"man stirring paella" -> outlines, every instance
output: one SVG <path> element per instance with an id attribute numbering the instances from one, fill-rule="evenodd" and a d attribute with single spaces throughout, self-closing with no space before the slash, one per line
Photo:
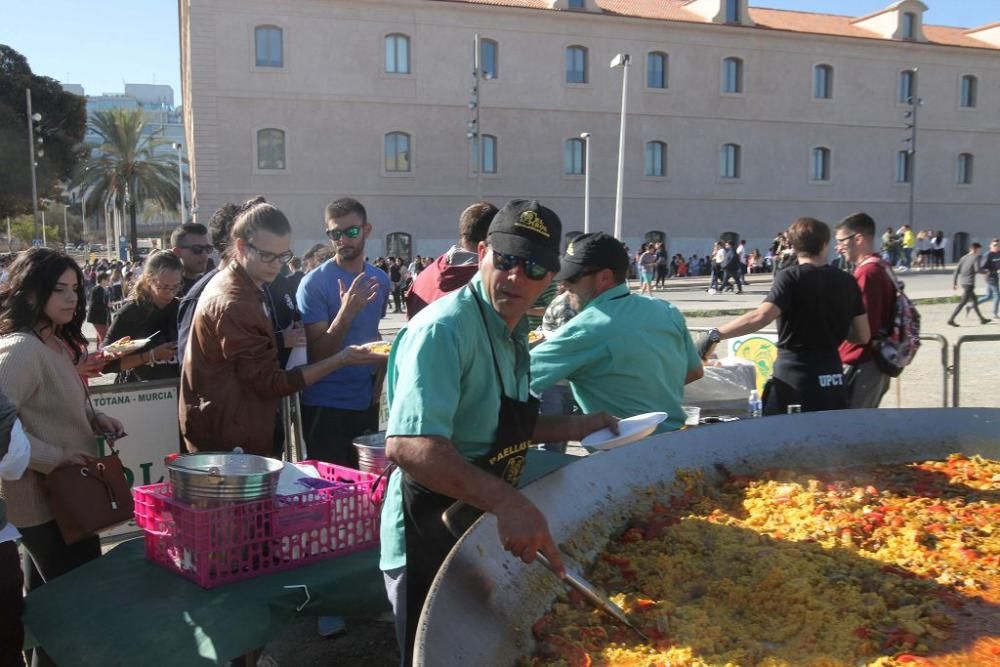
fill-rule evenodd
<path id="1" fill-rule="evenodd" d="M 578 440 L 605 426 L 616 430 L 617 419 L 605 413 L 568 416 L 538 416 L 538 400 L 529 394 L 530 368 L 525 313 L 558 272 L 561 223 L 556 213 L 535 201 L 512 200 L 499 211 L 491 224 L 487 240 L 478 245 L 480 271 L 467 286 L 431 304 L 398 333 L 389 362 L 389 418 L 385 453 L 400 468 L 392 474 L 382 515 L 380 567 L 385 574 L 387 592 L 396 615 L 397 637 L 403 647 L 403 664 L 412 662 L 417 620 L 436 572 L 456 540 L 441 520 L 442 513 L 457 500 L 497 516 L 499 539 L 504 548 L 529 563 L 540 550 L 561 573 L 562 563 L 543 513 L 515 487 L 524 468 L 526 451 L 533 441 Z"/>

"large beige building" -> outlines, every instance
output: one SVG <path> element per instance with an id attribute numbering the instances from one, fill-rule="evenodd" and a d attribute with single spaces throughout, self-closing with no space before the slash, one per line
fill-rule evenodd
<path id="1" fill-rule="evenodd" d="M 624 177 L 623 238 L 633 246 L 651 232 L 664 232 L 673 252 L 702 252 L 721 232 L 737 232 L 759 247 L 798 215 L 834 220 L 864 208 L 883 226 L 906 223 L 913 178 L 915 225 L 983 237 L 1000 235 L 1000 24 L 968 29 L 923 25 L 924 3 L 904 0 L 866 17 L 849 17 L 748 7 L 737 0 L 180 0 L 182 80 L 187 140 L 198 220 L 206 221 L 218 204 L 262 194 L 285 210 L 294 224 L 297 250 L 322 239 L 324 205 L 336 196 L 351 195 L 364 201 L 375 229 L 368 251 L 372 256 L 388 251 L 436 254 L 453 242 L 459 210 L 480 196 L 498 203 L 518 195 L 542 200 L 561 214 L 567 232 L 583 230 L 586 150 L 580 133 L 590 133 L 590 228 L 611 231 L 614 216 L 623 69 L 608 66 L 617 53 L 630 54 Z M 473 156 L 474 35 L 480 34 L 481 176 Z M 917 150 L 910 156 L 906 114 L 919 96 Z"/>

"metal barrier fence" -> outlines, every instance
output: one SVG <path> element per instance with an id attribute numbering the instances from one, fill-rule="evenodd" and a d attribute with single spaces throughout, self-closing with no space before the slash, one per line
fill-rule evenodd
<path id="1" fill-rule="evenodd" d="M 953 384 L 952 391 L 953 407 L 960 407 L 961 351 L 962 346 L 970 343 L 991 342 L 1000 342 L 1000 334 L 974 334 L 961 336 L 954 345 L 953 357 L 954 363 L 952 371 L 953 375 Z"/>

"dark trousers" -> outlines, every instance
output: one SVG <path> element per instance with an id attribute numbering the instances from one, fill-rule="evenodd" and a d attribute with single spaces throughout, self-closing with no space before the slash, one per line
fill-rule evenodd
<path id="1" fill-rule="evenodd" d="M 959 315 L 964 307 L 969 306 L 974 309 L 976 314 L 981 321 L 986 319 L 981 314 L 978 303 L 978 299 L 976 295 L 974 286 L 967 286 L 963 285 L 962 288 L 963 291 L 962 298 L 949 320 L 950 322 L 954 322 L 956 317 Z"/>
<path id="2" fill-rule="evenodd" d="M 786 414 L 789 405 L 797 404 L 801 406 L 802 412 L 809 412 L 848 409 L 848 404 L 847 386 L 839 386 L 820 389 L 815 381 L 815 377 L 806 379 L 803 387 L 796 387 L 776 378 L 772 377 L 765 385 L 762 398 L 764 416 Z"/>
<path id="3" fill-rule="evenodd" d="M 23 606 L 23 576 L 16 541 L 0 542 L 0 667 L 19 667 L 24 664 L 21 650 L 24 638 L 22 618 Z"/>
<path id="4" fill-rule="evenodd" d="M 327 407 L 311 406 L 302 406 L 302 414 L 308 458 L 314 459 L 352 468 L 357 468 L 358 458 L 353 442 L 357 436 L 378 432 L 378 404 L 361 411 Z"/>
<path id="5" fill-rule="evenodd" d="M 46 524 L 18 529 L 22 534 L 22 542 L 27 552 L 22 567 L 28 574 L 25 588 L 29 592 L 54 579 L 100 556 L 101 552 L 99 537 L 93 536 L 71 545 L 65 543 L 54 519 Z M 33 667 L 47 666 L 56 664 L 40 649 L 35 649 L 32 659 Z"/>
<path id="6" fill-rule="evenodd" d="M 740 271 L 737 265 L 736 267 L 726 268 L 724 271 L 724 276 L 722 285 L 719 290 L 728 288 L 731 290 L 735 284 L 738 293 L 742 293 L 742 284 Z M 733 285 L 730 284 L 730 279 L 733 279 Z"/>

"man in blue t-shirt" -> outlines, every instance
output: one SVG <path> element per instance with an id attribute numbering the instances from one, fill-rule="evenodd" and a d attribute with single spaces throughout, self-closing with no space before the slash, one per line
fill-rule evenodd
<path id="1" fill-rule="evenodd" d="M 327 205 L 325 215 L 326 234 L 330 239 L 335 256 L 306 275 L 298 287 L 297 300 L 306 331 L 309 363 L 338 353 L 345 345 L 356 345 L 379 340 L 379 321 L 386 313 L 390 291 L 389 279 L 385 273 L 365 261 L 365 243 L 372 230 L 364 206 L 356 199 L 342 198 Z M 357 366 L 334 372 L 302 392 L 303 422 L 309 457 L 356 468 L 357 456 L 352 443 L 358 435 L 378 431 L 378 406 L 382 366 Z"/>

